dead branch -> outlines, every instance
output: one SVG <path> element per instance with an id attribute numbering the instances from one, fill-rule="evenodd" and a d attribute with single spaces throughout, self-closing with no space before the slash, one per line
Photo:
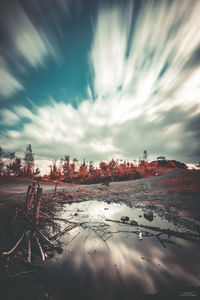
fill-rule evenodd
<path id="1" fill-rule="evenodd" d="M 32 267 L 40 269 L 42 269 L 44 268 L 40 265 L 32 263 L 28 263 L 28 264 L 27 266 L 27 261 L 22 258 L 22 257 L 18 255 L 15 255 L 12 257 L 27 267 L 28 265 L 28 267 Z"/>
<path id="2" fill-rule="evenodd" d="M 36 225 L 38 224 L 39 215 L 40 211 L 41 197 L 43 189 L 39 187 L 37 187 L 37 193 L 35 197 L 34 204 L 34 213 L 35 217 Z"/>
<path id="3" fill-rule="evenodd" d="M 30 195 L 31 185 L 29 185 L 27 190 L 26 199 L 26 212 L 28 212 L 29 208 L 29 199 Z"/>
<path id="4" fill-rule="evenodd" d="M 10 276 L 8 277 L 11 279 L 18 277 L 22 275 L 26 275 L 33 272 L 38 271 L 37 269 L 33 269 L 33 270 L 24 271 Z"/>
<path id="5" fill-rule="evenodd" d="M 193 241 L 200 242 L 200 235 L 198 234 L 185 232 L 181 232 L 175 231 L 168 229 L 162 229 L 158 227 L 151 226 L 139 224 L 137 221 L 131 222 L 124 222 L 119 220 L 105 219 L 105 221 L 110 222 L 118 223 L 126 225 L 135 226 L 139 226 L 137 227 L 148 229 L 154 231 L 160 232 L 160 233 L 169 235 L 170 236 L 174 236 L 189 240 Z"/>
<path id="6" fill-rule="evenodd" d="M 40 251 L 41 253 L 42 261 L 45 261 L 45 254 L 43 250 L 39 240 L 37 236 L 35 237 Z"/>
<path id="7" fill-rule="evenodd" d="M 56 182 L 54 192 L 53 199 L 56 195 L 56 194 L 58 182 Z"/>
<path id="8" fill-rule="evenodd" d="M 31 239 L 29 239 L 28 242 L 28 258 L 27 259 L 28 263 L 31 263 Z"/>
<path id="9" fill-rule="evenodd" d="M 83 224 L 89 223 L 87 222 L 78 222 L 70 221 L 66 219 L 56 217 L 46 216 L 41 216 L 38 218 L 48 220 L 53 220 L 65 222 L 73 224 L 76 224 L 80 226 Z"/>
<path id="10" fill-rule="evenodd" d="M 54 246 L 54 243 L 49 240 L 42 232 L 38 230 L 39 234 L 51 245 Z"/>
<path id="11" fill-rule="evenodd" d="M 97 231 L 98 230 L 93 229 L 93 231 L 103 242 L 106 246 L 106 247 L 110 253 L 110 249 L 106 241 L 107 240 L 104 240 L 101 236 Z"/>
<path id="12" fill-rule="evenodd" d="M 10 255 L 18 246 L 23 239 L 25 235 L 24 232 L 21 237 L 17 242 L 10 250 L 6 252 L 7 251 L 2 252 L 2 254 L 3 256 Z"/>

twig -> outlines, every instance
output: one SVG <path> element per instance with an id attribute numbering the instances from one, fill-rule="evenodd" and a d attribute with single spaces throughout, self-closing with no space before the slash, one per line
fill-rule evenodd
<path id="1" fill-rule="evenodd" d="M 15 278 L 19 276 L 28 274 L 39 270 L 35 269 L 32 269 L 34 270 L 25 271 L 15 274 L 9 277 L 11 279 Z"/>
<path id="2" fill-rule="evenodd" d="M 70 241 L 66 243 L 66 245 L 70 244 L 80 233 L 79 231 Z"/>
<path id="3" fill-rule="evenodd" d="M 107 243 L 100 235 L 94 228 L 93 230 L 98 237 L 104 242 L 109 252 L 110 252 L 110 249 Z"/>
<path id="4" fill-rule="evenodd" d="M 158 240 L 165 249 L 166 247 L 166 246 L 162 240 L 160 239 L 160 235 L 163 233 L 160 233 L 156 235 L 156 236 Z"/>
<path id="5" fill-rule="evenodd" d="M 31 263 L 31 239 L 29 239 L 28 242 L 28 258 L 27 259 L 28 263 Z"/>
<path id="6" fill-rule="evenodd" d="M 61 218 L 56 217 L 52 217 L 48 216 L 49 217 L 45 216 L 40 216 L 40 219 L 53 220 L 61 221 L 73 224 L 76 224 L 82 226 L 80 225 L 85 224 L 89 222 L 79 222 L 81 223 L 77 222 L 69 221 L 69 220 Z"/>
<path id="7" fill-rule="evenodd" d="M 38 222 L 40 210 L 41 198 L 41 197 L 43 189 L 39 187 L 37 189 L 37 193 L 34 200 L 35 200 L 34 203 L 34 211 L 36 223 L 37 226 Z"/>
<path id="8" fill-rule="evenodd" d="M 141 228 L 149 229 L 150 230 L 160 232 L 163 234 L 171 235 L 174 236 L 189 240 L 197 242 L 200 242 L 200 235 L 198 234 L 183 232 L 173 231 L 169 229 L 162 229 L 158 227 L 151 226 L 139 224 L 137 221 L 134 221 L 134 223 L 128 222 L 123 222 L 119 220 L 105 219 L 105 221 L 110 222 L 112 222 L 126 225 L 137 226 Z"/>
<path id="9" fill-rule="evenodd" d="M 38 237 L 37 236 L 35 237 L 40 251 L 41 253 L 42 261 L 45 261 L 45 254 L 39 241 Z"/>
<path id="10" fill-rule="evenodd" d="M 21 257 L 17 255 L 14 255 L 13 258 L 17 260 L 23 264 L 23 265 L 30 267 L 30 266 L 35 268 L 42 269 L 44 268 L 40 265 L 32 263 L 28 263 L 28 265 L 27 265 L 27 261 L 25 260 Z"/>
<path id="11" fill-rule="evenodd" d="M 13 249 L 12 247 L 9 251 L 5 252 L 7 251 L 2 252 L 2 254 L 3 256 L 8 255 L 10 255 L 18 246 L 23 239 L 25 234 L 23 233 L 21 237 L 13 247 Z"/>
<path id="12" fill-rule="evenodd" d="M 54 192 L 53 199 L 56 195 L 56 194 L 58 182 L 56 182 Z"/>
<path id="13" fill-rule="evenodd" d="M 53 246 L 54 246 L 54 243 L 49 240 L 42 232 L 38 230 L 38 231 L 43 238 L 50 244 Z"/>

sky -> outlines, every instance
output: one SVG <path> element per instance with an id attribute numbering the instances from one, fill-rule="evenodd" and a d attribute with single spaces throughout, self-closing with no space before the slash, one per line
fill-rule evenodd
<path id="1" fill-rule="evenodd" d="M 59 159 L 68 153 L 73 158 L 97 161 L 115 158 L 130 160 L 138 159 L 146 149 L 152 159 L 162 155 L 170 159 L 194 163 L 200 161 L 200 0 L 137 0 L 133 1 L 107 0 L 0 0 L 0 144 L 3 149 L 16 151 L 16 155 L 23 155 L 27 144 L 31 143 L 36 159 L 43 161 L 47 159 Z"/>

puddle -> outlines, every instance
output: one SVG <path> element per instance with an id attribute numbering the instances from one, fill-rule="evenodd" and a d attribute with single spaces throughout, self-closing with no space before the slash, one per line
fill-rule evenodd
<path id="1" fill-rule="evenodd" d="M 124 299 L 137 299 L 139 295 L 146 293 L 156 293 L 162 291 L 178 289 L 183 289 L 187 287 L 200 285 L 200 244 L 192 242 L 164 234 L 157 236 L 159 232 L 153 232 L 149 230 L 143 229 L 143 239 L 139 241 L 138 227 L 106 221 L 106 219 L 115 219 L 119 220 L 123 216 L 127 216 L 144 225 L 159 227 L 165 229 L 176 230 L 176 226 L 162 219 L 154 213 L 154 218 L 151 222 L 145 219 L 143 210 L 130 208 L 124 204 L 108 203 L 101 201 L 87 201 L 87 202 L 68 204 L 62 205 L 62 210 L 58 210 L 57 217 L 80 223 L 82 224 L 65 233 L 60 239 L 63 250 L 62 254 L 56 254 L 52 259 L 46 260 L 44 270 L 39 276 L 52 287 L 58 289 L 65 299 L 109 300 Z M 63 231 L 66 227 L 66 223 L 61 223 Z"/>
<path id="2" fill-rule="evenodd" d="M 113 203 L 109 204 L 103 201 L 85 201 L 87 202 L 76 203 L 69 205 L 70 204 L 65 204 L 59 214 L 59 217 L 69 219 L 75 221 L 85 221 L 85 218 L 89 218 L 87 219 L 98 222 L 105 222 L 106 219 L 113 219 L 120 220 L 122 216 L 128 216 L 130 220 L 134 220 L 144 225 L 148 225 L 173 230 L 177 230 L 177 227 L 166 220 L 163 220 L 158 214 L 154 213 L 154 217 L 152 221 L 147 220 L 144 216 L 145 209 L 139 208 L 131 208 L 125 204 L 121 204 Z"/>

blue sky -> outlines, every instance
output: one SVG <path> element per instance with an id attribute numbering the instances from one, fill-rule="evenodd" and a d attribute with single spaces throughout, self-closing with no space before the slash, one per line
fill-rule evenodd
<path id="1" fill-rule="evenodd" d="M 132 160 L 142 155 L 143 150 L 147 149 L 152 159 L 160 155 L 188 162 L 198 162 L 200 158 L 200 36 L 199 26 L 200 2 L 193 0 L 125 1 L 54 0 L 11 0 L 1 1 L 0 34 L 0 144 L 4 149 L 16 151 L 18 155 L 23 155 L 26 144 L 31 143 L 37 159 L 58 159 L 67 154 L 78 159 L 99 160 L 107 160 L 111 157 Z"/>

